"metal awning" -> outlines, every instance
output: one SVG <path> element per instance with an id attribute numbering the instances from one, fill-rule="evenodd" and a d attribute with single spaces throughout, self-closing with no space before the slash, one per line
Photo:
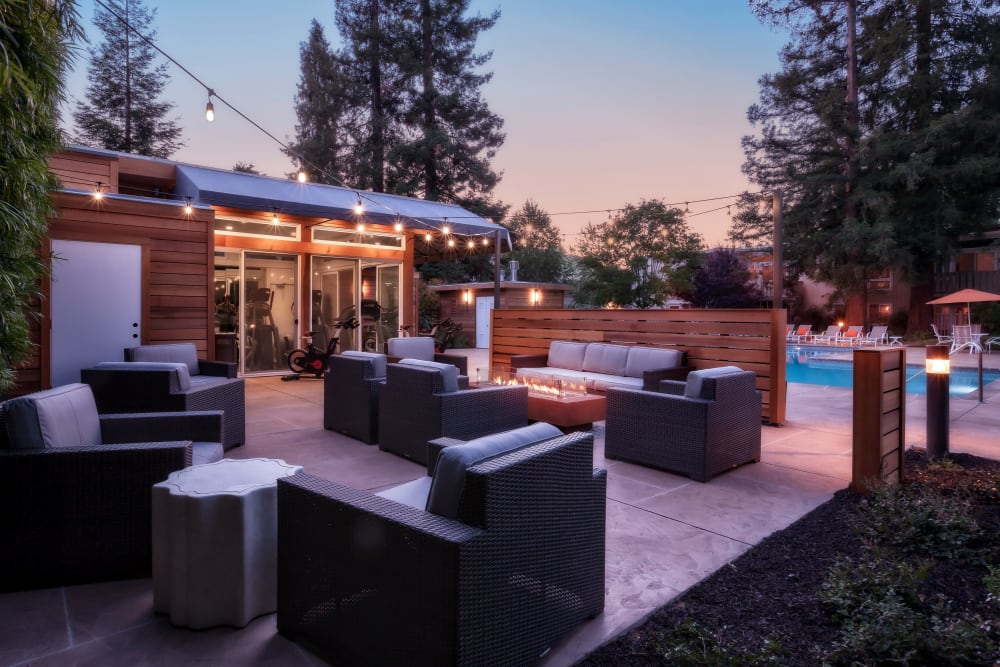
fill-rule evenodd
<path id="1" fill-rule="evenodd" d="M 446 223 L 453 233 L 465 236 L 489 236 L 493 243 L 499 230 L 501 243 L 509 249 L 510 239 L 506 229 L 456 205 L 314 183 L 307 183 L 239 172 L 177 164 L 175 192 L 179 197 L 190 197 L 192 202 L 267 212 L 351 221 L 356 219 L 354 207 L 360 197 L 364 211 L 363 221 L 374 224 L 393 225 L 398 220 L 406 229 L 437 232 Z"/>

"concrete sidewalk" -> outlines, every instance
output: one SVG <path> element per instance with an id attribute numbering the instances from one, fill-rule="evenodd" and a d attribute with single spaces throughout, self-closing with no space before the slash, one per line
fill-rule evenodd
<path id="1" fill-rule="evenodd" d="M 746 465 L 701 484 L 686 478 L 603 458 L 603 423 L 596 424 L 594 465 L 608 469 L 606 592 L 605 613 L 579 627 L 542 659 L 543 666 L 571 665 L 598 646 L 642 621 L 645 617 L 770 534 L 786 526 L 825 501 L 850 482 L 852 445 L 852 390 L 791 383 L 788 393 L 787 422 L 783 427 L 762 426 L 763 452 L 760 464 Z M 274 613 L 258 618 L 244 629 L 220 628 L 197 632 L 171 626 L 165 617 L 153 615 L 150 579 L 0 595 L 0 617 L 10 620 L 0 627 L 0 664 L 60 665 L 75 662 L 109 665 L 167 665 L 201 663 L 241 665 L 323 665 L 307 651 L 276 633 Z M 322 381 L 308 378 L 284 383 L 277 377 L 260 377 L 247 380 L 247 445 L 227 452 L 230 458 L 270 457 L 305 466 L 307 472 L 361 489 L 377 490 L 425 475 L 423 467 L 322 428 Z M 1000 459 L 1000 380 L 987 386 L 984 404 L 968 397 L 951 399 L 951 450 Z M 906 445 L 924 447 L 926 396 L 911 393 L 906 402 Z M 486 350 L 458 350 L 470 357 L 469 371 L 486 366 Z M 907 350 L 909 363 L 923 363 L 922 350 Z M 986 355 L 984 365 L 1000 368 L 1000 355 Z M 974 355 L 969 359 L 953 359 L 954 364 L 976 363 Z"/>

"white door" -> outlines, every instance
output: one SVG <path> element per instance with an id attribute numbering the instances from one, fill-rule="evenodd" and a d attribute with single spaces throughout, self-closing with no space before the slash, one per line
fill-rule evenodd
<path id="1" fill-rule="evenodd" d="M 488 348 L 490 340 L 490 330 L 491 312 L 494 306 L 494 296 L 484 297 L 479 295 L 476 299 L 476 348 Z"/>
<path id="2" fill-rule="evenodd" d="M 51 293 L 51 368 L 50 379 L 52 387 L 80 381 L 80 370 L 103 361 L 122 361 L 124 348 L 141 344 L 141 246 L 135 245 L 53 240 L 52 249 L 55 256 L 52 262 Z"/>

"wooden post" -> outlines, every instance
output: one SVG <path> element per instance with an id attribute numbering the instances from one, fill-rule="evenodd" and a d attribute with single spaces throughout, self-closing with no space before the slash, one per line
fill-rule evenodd
<path id="1" fill-rule="evenodd" d="M 905 447 L 905 348 L 855 349 L 853 356 L 853 449 L 851 489 L 857 493 L 868 494 L 868 485 L 874 482 L 897 483 L 903 479 L 903 458 Z"/>

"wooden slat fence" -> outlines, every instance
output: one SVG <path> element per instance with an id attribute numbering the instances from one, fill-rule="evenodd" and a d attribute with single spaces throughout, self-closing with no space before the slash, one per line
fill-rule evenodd
<path id="1" fill-rule="evenodd" d="M 762 419 L 777 426 L 785 421 L 786 388 L 785 363 L 785 310 L 742 309 L 630 310 L 502 309 L 492 311 L 490 353 L 491 365 L 508 365 L 511 355 L 546 353 L 552 340 L 611 343 L 683 349 L 687 351 L 689 364 L 698 369 L 729 365 L 755 371 L 763 400 Z"/>

